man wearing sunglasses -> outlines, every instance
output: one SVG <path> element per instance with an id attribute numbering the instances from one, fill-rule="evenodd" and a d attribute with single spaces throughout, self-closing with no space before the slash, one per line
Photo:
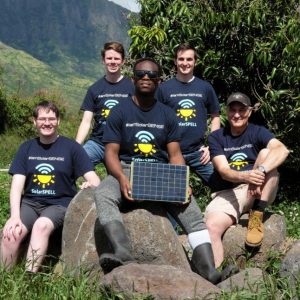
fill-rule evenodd
<path id="1" fill-rule="evenodd" d="M 105 162 L 109 175 L 96 190 L 96 204 L 98 217 L 103 229 L 113 248 L 114 253 L 102 253 L 100 257 L 100 264 L 105 272 L 109 272 L 115 267 L 135 261 L 131 253 L 131 245 L 124 226 L 119 206 L 134 201 L 131 196 L 131 189 L 129 180 L 130 166 L 131 161 L 140 161 L 152 163 L 168 163 L 181 165 L 185 164 L 179 145 L 180 135 L 175 114 L 170 108 L 156 100 L 154 96 L 160 80 L 160 67 L 153 59 L 145 58 L 137 61 L 133 67 L 135 92 L 133 97 L 123 101 L 112 111 L 108 119 L 103 138 L 105 145 Z M 213 283 L 219 282 L 227 276 L 229 269 L 220 274 L 214 267 L 214 260 L 208 231 L 202 218 L 201 211 L 192 196 L 190 203 L 181 206 L 169 203 L 162 204 L 188 235 L 189 241 L 193 249 L 192 263 L 196 272 Z"/>
<path id="2" fill-rule="evenodd" d="M 176 49 L 174 63 L 176 67 L 176 77 L 169 80 L 163 83 L 158 87 L 157 94 L 157 99 L 173 109 L 176 113 L 181 136 L 180 146 L 187 165 L 203 180 L 205 184 L 213 188 L 216 183 L 213 176 L 213 167 L 210 161 L 209 147 L 205 147 L 205 141 L 204 140 L 207 129 L 207 114 L 211 119 L 210 131 L 213 131 L 220 128 L 220 122 L 219 113 L 220 109 L 217 97 L 213 88 L 209 83 L 194 76 L 194 69 L 196 64 L 197 54 L 195 48 L 187 44 L 181 44 Z"/>
<path id="3" fill-rule="evenodd" d="M 250 211 L 247 234 L 245 242 L 248 247 L 259 247 L 262 243 L 264 234 L 263 231 L 263 217 L 266 206 L 274 201 L 278 187 L 279 175 L 276 168 L 283 163 L 288 155 L 289 151 L 270 131 L 263 127 L 249 123 L 249 119 L 253 110 L 250 99 L 247 95 L 237 92 L 230 95 L 227 101 L 227 115 L 228 123 L 226 127 L 215 131 L 208 136 L 208 141 L 212 157 L 213 164 L 220 175 L 219 181 L 224 182 L 223 189 L 212 194 L 212 200 L 207 207 L 205 213 L 206 223 L 211 236 L 216 266 L 218 267 L 222 262 L 224 258 L 224 252 L 222 242 L 222 237 L 225 231 L 232 225 L 238 223 L 241 214 Z"/>

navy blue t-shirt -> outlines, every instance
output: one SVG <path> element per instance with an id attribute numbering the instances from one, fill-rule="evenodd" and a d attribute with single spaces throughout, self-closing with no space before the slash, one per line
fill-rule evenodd
<path id="1" fill-rule="evenodd" d="M 103 145 L 102 139 L 103 135 L 104 128 L 106 124 L 106 120 L 109 115 L 112 108 L 119 104 L 122 100 L 131 96 L 134 94 L 134 86 L 132 82 L 129 78 L 124 77 L 120 81 L 116 83 L 112 83 L 108 81 L 103 77 L 92 85 L 88 90 L 84 100 L 81 107 L 81 110 L 86 111 L 90 111 L 94 113 L 94 121 L 93 128 L 91 134 L 90 139 L 98 143 Z"/>
<path id="2" fill-rule="evenodd" d="M 180 138 L 176 117 L 173 111 L 168 107 L 159 102 L 155 102 L 151 109 L 144 111 L 134 103 L 132 99 L 129 99 L 121 102 L 111 113 L 107 121 L 107 125 L 104 132 L 103 141 L 105 143 L 115 143 L 120 144 L 120 149 L 119 156 L 120 160 L 129 163 L 132 161 L 159 162 L 168 162 L 167 150 L 166 145 L 171 142 L 175 141 L 179 142 Z"/>
<path id="3" fill-rule="evenodd" d="M 185 83 L 173 78 L 161 84 L 158 88 L 156 96 L 158 100 L 170 107 L 176 112 L 179 127 L 181 134 L 181 140 L 180 144 L 183 154 L 187 154 L 198 150 L 204 143 L 204 139 L 207 128 L 207 115 L 210 114 L 219 113 L 220 109 L 218 100 L 214 90 L 210 83 L 195 77 L 191 82 Z"/>
<path id="4" fill-rule="evenodd" d="M 242 171 L 249 170 L 253 169 L 253 167 L 259 152 L 266 147 L 270 140 L 274 138 L 274 135 L 268 130 L 265 127 L 249 123 L 246 129 L 241 135 L 237 136 L 231 135 L 229 127 L 222 128 L 211 133 L 208 137 L 208 146 L 209 144 L 211 159 L 219 155 L 225 155 L 229 164 L 230 168 L 237 171 Z M 230 188 L 237 185 L 224 180 L 220 179 L 227 183 L 228 183 L 226 188 Z"/>
<path id="5" fill-rule="evenodd" d="M 40 143 L 39 138 L 32 139 L 23 143 L 20 147 L 15 157 L 9 170 L 10 175 L 19 174 L 26 176 L 24 191 L 24 197 L 33 199 L 40 202 L 53 205 L 61 205 L 66 207 L 77 192 L 76 185 L 76 179 L 88 172 L 93 170 L 93 165 L 81 145 L 74 141 L 60 135 L 55 142 L 51 144 L 44 144 Z"/>

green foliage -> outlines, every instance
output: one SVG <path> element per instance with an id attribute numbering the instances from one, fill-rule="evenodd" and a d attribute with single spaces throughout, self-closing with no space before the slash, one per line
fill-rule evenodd
<path id="1" fill-rule="evenodd" d="M 60 64 L 52 67 L 42 62 L 22 51 L 11 48 L 5 45 L 0 42 L 0 66 L 3 70 L 2 77 L 0 71 L 0 77 L 3 83 L 7 95 L 18 95 L 15 97 L 27 97 L 42 89 L 47 90 L 51 93 L 55 93 L 66 99 L 69 104 L 68 110 L 73 112 L 78 110 L 80 104 L 89 85 L 94 81 L 94 77 L 89 78 L 68 71 L 69 59 L 66 57 L 64 61 L 64 65 Z M 102 66 L 98 60 L 98 64 L 95 64 L 99 70 Z"/>
<path id="2" fill-rule="evenodd" d="M 16 95 L 8 97 L 2 98 L 0 100 L 2 104 L 5 116 L 4 120 L 4 124 L 6 131 L 9 130 L 17 133 L 21 137 L 31 137 L 35 135 L 35 130 L 32 125 L 32 116 L 33 108 L 40 102 L 45 100 L 52 101 L 57 105 L 60 111 L 61 118 L 63 118 L 66 111 L 64 101 L 54 94 L 51 94 L 46 91 L 40 91 L 30 98 L 22 98 Z"/>
<path id="3" fill-rule="evenodd" d="M 188 42 L 196 47 L 199 56 L 196 74 L 212 81 L 221 101 L 225 100 L 232 91 L 241 91 L 249 94 L 254 101 L 260 103 L 260 113 L 265 119 L 269 128 L 292 150 L 289 161 L 292 168 L 298 170 L 300 166 L 300 144 L 299 140 L 300 110 L 300 89 L 299 85 L 300 73 L 300 12 L 298 0 L 289 1 L 281 0 L 272 1 L 262 0 L 213 1 L 153 0 L 139 0 L 141 7 L 140 21 L 129 32 L 132 42 L 130 49 L 130 55 L 134 58 L 146 55 L 155 57 L 161 64 L 166 74 L 170 74 L 173 68 L 174 48 L 184 42 Z"/>
<path id="4" fill-rule="evenodd" d="M 11 177 L 7 172 L 1 171 L 0 172 L 0 187 L 1 185 L 0 194 L 0 208 L 1 206 L 0 213 L 0 228 L 2 228 L 5 223 L 7 218 L 9 214 L 9 195 L 11 179 L 10 177 Z"/>

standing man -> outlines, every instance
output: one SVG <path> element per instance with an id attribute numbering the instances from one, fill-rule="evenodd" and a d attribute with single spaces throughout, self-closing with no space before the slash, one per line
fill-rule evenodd
<path id="1" fill-rule="evenodd" d="M 158 87 L 157 94 L 157 99 L 173 109 L 176 113 L 181 136 L 180 145 L 185 161 L 198 176 L 204 180 L 205 184 L 211 187 L 213 182 L 212 177 L 213 171 L 213 167 L 210 161 L 209 148 L 204 146 L 205 142 L 204 139 L 207 128 L 207 115 L 210 115 L 211 121 L 210 131 L 213 131 L 220 128 L 220 120 L 219 113 L 220 109 L 217 97 L 213 88 L 208 82 L 195 77 L 193 74 L 196 63 L 197 55 L 195 48 L 187 44 L 181 44 L 176 48 L 174 61 L 177 72 L 176 77 L 169 80 L 163 83 Z"/>
<path id="2" fill-rule="evenodd" d="M 21 243 L 31 233 L 26 259 L 26 270 L 33 273 L 38 271 L 47 252 L 49 237 L 55 229 L 63 225 L 65 213 L 70 202 L 76 193 L 76 179 L 82 175 L 85 179 L 82 188 L 99 186 L 100 180 L 93 170 L 93 166 L 83 148 L 76 142 L 58 134 L 59 116 L 59 109 L 51 102 L 43 101 L 37 105 L 33 112 L 34 124 L 38 133 L 37 138 L 27 141 L 21 145 L 10 168 L 9 173 L 13 175 L 10 194 L 10 216 L 3 229 L 0 263 L 10 269 L 16 261 Z"/>
<path id="3" fill-rule="evenodd" d="M 109 175 L 96 190 L 96 206 L 100 223 L 113 248 L 114 253 L 103 253 L 100 257 L 100 263 L 105 272 L 109 272 L 116 267 L 134 261 L 131 252 L 130 240 L 126 233 L 119 207 L 122 204 L 132 201 L 129 179 L 130 165 L 131 161 L 142 161 L 152 163 L 160 162 L 183 165 L 185 162 L 180 150 L 179 142 L 180 138 L 176 116 L 170 108 L 157 101 L 153 96 L 160 81 L 160 67 L 153 59 L 145 58 L 137 61 L 133 67 L 135 90 L 135 96 L 121 103 L 113 110 L 108 120 L 103 139 L 105 146 L 105 162 Z M 211 282 L 216 283 L 224 279 L 225 275 L 220 273 L 215 269 L 209 234 L 203 221 L 200 210 L 193 197 L 190 203 L 181 206 L 165 202 L 164 206 L 188 235 L 189 241 L 193 249 L 192 263 L 199 274 Z M 145 142 L 145 135 L 148 140 Z M 152 205 L 161 205 L 156 203 Z"/>
<path id="4" fill-rule="evenodd" d="M 272 203 L 276 196 L 279 178 L 277 167 L 283 163 L 288 155 L 289 151 L 270 131 L 263 127 L 249 123 L 249 118 L 252 112 L 251 102 L 248 96 L 242 93 L 238 92 L 230 95 L 227 101 L 227 116 L 229 125 L 214 132 L 209 135 L 208 141 L 214 166 L 227 188 L 212 194 L 212 200 L 206 209 L 205 216 L 208 229 L 211 236 L 216 268 L 220 265 L 224 258 L 224 251 L 221 238 L 226 230 L 232 225 L 238 223 L 241 214 L 250 210 L 246 240 L 246 245 L 253 247 L 257 247 L 261 245 L 264 233 L 263 220 L 264 210 L 268 204 Z"/>
<path id="5" fill-rule="evenodd" d="M 94 165 L 95 165 L 103 161 L 104 155 L 104 146 L 102 139 L 107 117 L 109 116 L 111 109 L 118 105 L 123 100 L 132 95 L 134 90 L 133 85 L 130 79 L 124 77 L 121 73 L 121 68 L 125 61 L 125 51 L 123 45 L 117 42 L 110 42 L 105 44 L 101 54 L 106 73 L 104 77 L 94 83 L 88 90 L 81 107 L 84 112 L 83 117 L 76 136 L 76 141 L 81 144 L 84 142 L 89 132 L 91 125 L 94 119 L 93 128 L 90 137 L 83 146 Z"/>

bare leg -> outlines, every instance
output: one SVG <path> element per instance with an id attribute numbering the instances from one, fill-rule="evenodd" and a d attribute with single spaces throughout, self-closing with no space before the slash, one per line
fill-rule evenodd
<path id="1" fill-rule="evenodd" d="M 48 248 L 49 238 L 54 229 L 54 224 L 49 218 L 45 217 L 41 217 L 36 220 L 33 226 L 31 234 L 31 237 L 27 254 L 26 259 L 26 270 L 32 272 L 36 272 L 38 271 L 45 256 Z"/>
<path id="2" fill-rule="evenodd" d="M 8 269 L 12 269 L 10 268 L 14 266 L 18 257 L 20 245 L 23 240 L 27 236 L 28 232 L 27 228 L 23 225 L 22 226 L 21 234 L 15 239 L 12 238 L 10 239 L 2 237 L 1 246 L 1 257 L 0 255 L 1 262 L 0 260 L 1 265 Z"/>
<path id="3" fill-rule="evenodd" d="M 224 233 L 229 227 L 235 223 L 235 219 L 231 216 L 225 213 L 220 211 L 215 211 L 217 212 L 211 212 L 206 215 L 206 224 L 210 235 L 212 248 L 214 256 L 215 264 L 216 268 L 220 266 L 224 259 L 224 250 L 222 242 L 222 237 Z"/>
<path id="4" fill-rule="evenodd" d="M 261 200 L 263 201 L 267 201 L 268 203 L 269 204 L 273 202 L 276 196 L 279 180 L 279 174 L 277 170 L 278 169 L 276 169 L 269 172 L 268 173 L 267 172 L 264 186 L 262 187 Z M 269 150 L 267 149 L 262 149 L 259 153 L 254 166 L 254 170 L 258 165 L 264 164 L 263 163 L 269 152 Z"/>

